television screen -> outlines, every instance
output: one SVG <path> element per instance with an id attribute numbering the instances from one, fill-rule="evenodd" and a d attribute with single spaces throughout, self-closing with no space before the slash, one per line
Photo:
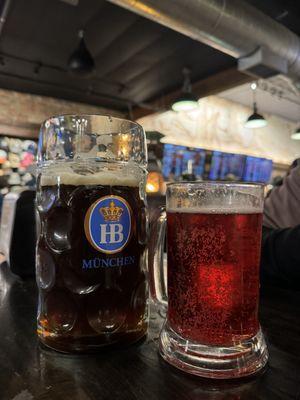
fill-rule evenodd
<path id="1" fill-rule="evenodd" d="M 231 154 L 228 162 L 229 163 L 228 174 L 234 175 L 235 179 L 240 180 L 242 179 L 245 161 L 245 157 L 244 155 L 236 154 Z"/>
<path id="2" fill-rule="evenodd" d="M 193 171 L 197 178 L 202 178 L 204 173 L 205 163 L 206 154 L 205 150 L 200 149 L 196 149 L 194 152 L 194 159 L 193 157 L 194 162 L 193 167 Z"/>
<path id="3" fill-rule="evenodd" d="M 226 153 L 218 151 L 213 151 L 212 154 L 208 179 L 211 180 L 228 180 L 228 179 L 252 182 L 260 182 L 267 183 L 270 179 L 272 171 L 272 160 L 239 154 Z M 183 173 L 187 172 L 188 166 L 192 169 L 192 173 L 196 176 L 196 179 L 203 179 L 206 156 L 206 151 L 202 149 L 198 149 L 175 145 L 165 144 L 164 147 L 163 164 L 163 168 L 162 172 L 165 180 L 179 179 Z"/>
<path id="4" fill-rule="evenodd" d="M 260 172 L 259 177 L 259 181 L 262 182 L 267 183 L 270 181 L 271 177 L 273 164 L 272 160 L 268 159 L 261 159 Z"/>
<path id="5" fill-rule="evenodd" d="M 213 151 L 211 162 L 210 170 L 209 175 L 209 179 L 212 180 L 218 180 L 220 175 L 220 171 L 222 160 L 222 153 L 218 151 Z"/>
<path id="6" fill-rule="evenodd" d="M 169 144 L 165 144 L 164 147 L 163 161 L 163 165 L 162 172 L 165 179 L 175 179 L 180 177 L 183 173 L 187 171 L 189 161 L 191 161 L 190 166 L 191 164 L 192 171 L 196 176 L 196 177 L 201 179 L 204 171 L 205 161 L 205 150 L 199 149 L 195 149 L 182 146 L 173 145 Z"/>
<path id="7" fill-rule="evenodd" d="M 247 156 L 244 169 L 243 178 L 244 181 L 255 182 L 259 182 L 266 183 L 270 181 L 272 170 L 273 165 L 272 160 L 262 158 Z"/>

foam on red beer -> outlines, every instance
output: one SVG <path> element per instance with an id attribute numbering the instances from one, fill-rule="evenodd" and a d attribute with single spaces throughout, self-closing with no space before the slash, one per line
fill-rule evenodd
<path id="1" fill-rule="evenodd" d="M 207 213 L 177 210 L 168 212 L 168 288 L 169 299 L 168 319 L 171 326 L 174 330 L 185 338 L 201 343 L 211 345 L 230 345 L 255 335 L 258 329 L 257 313 L 259 278 L 258 268 L 259 264 L 261 232 L 261 214 L 247 212 L 247 210 L 238 210 L 243 212 L 218 213 L 213 212 Z"/>

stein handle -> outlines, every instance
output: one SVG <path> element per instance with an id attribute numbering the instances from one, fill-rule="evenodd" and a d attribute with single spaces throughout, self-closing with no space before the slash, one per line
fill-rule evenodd
<path id="1" fill-rule="evenodd" d="M 156 304 L 164 307 L 165 309 L 167 306 L 167 267 L 164 261 L 164 248 L 166 232 L 166 212 L 165 207 L 162 207 L 153 213 L 150 223 L 150 238 L 149 255 L 150 291 L 152 299 Z"/>

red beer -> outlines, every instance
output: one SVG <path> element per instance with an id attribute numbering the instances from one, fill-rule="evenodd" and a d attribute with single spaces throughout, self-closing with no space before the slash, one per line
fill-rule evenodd
<path id="1" fill-rule="evenodd" d="M 259 328 L 258 318 L 259 270 L 262 213 L 226 213 L 222 214 L 206 213 L 183 209 L 167 212 L 168 270 L 168 320 L 171 328 L 181 336 L 189 340 L 208 345 L 229 346 L 256 335 Z"/>

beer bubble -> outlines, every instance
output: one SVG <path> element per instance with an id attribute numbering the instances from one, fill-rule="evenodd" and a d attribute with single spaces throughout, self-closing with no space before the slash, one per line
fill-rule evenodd
<path id="1" fill-rule="evenodd" d="M 70 211 L 67 207 L 63 207 L 59 206 L 52 209 L 48 215 L 47 219 L 45 223 L 46 224 L 45 235 L 46 241 L 48 245 L 53 251 L 60 252 L 70 249 L 70 236 L 72 225 L 72 215 Z"/>
<path id="2" fill-rule="evenodd" d="M 188 189 L 187 192 L 189 197 L 197 197 L 199 194 L 192 188 L 190 189 Z"/>
<path id="3" fill-rule="evenodd" d="M 38 287 L 42 289 L 49 289 L 54 285 L 55 281 L 55 264 L 53 259 L 50 253 L 42 249 L 39 249 L 37 254 L 36 263 L 36 278 Z"/>
<path id="4" fill-rule="evenodd" d="M 57 333 L 65 333 L 71 331 L 76 321 L 77 317 L 76 306 L 73 300 L 69 297 L 67 293 L 57 290 L 55 290 L 47 294 L 43 307 L 42 313 L 44 317 L 43 321 L 44 328 L 46 328 Z"/>
<path id="5" fill-rule="evenodd" d="M 87 314 L 87 318 L 90 325 L 96 332 L 101 333 L 108 333 L 116 331 L 122 326 L 125 320 L 126 316 L 126 306 L 128 306 L 125 301 L 124 297 L 119 289 L 105 289 L 105 290 L 98 292 L 93 296 L 89 297 L 88 301 Z"/>

